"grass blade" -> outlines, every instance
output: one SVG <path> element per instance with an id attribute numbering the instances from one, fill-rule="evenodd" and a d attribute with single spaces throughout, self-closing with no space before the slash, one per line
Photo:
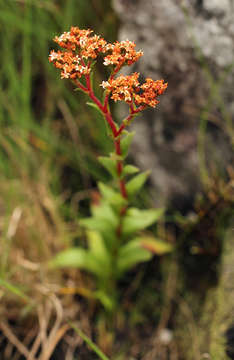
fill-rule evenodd
<path id="1" fill-rule="evenodd" d="M 93 341 L 78 328 L 73 324 L 69 322 L 68 322 L 69 324 L 80 337 L 85 341 L 87 345 L 89 345 L 91 349 L 95 352 L 98 357 L 103 360 L 110 360 L 97 346 Z"/>

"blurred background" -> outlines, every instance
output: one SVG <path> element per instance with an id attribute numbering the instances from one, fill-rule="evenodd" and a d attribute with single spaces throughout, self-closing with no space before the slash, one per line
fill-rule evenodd
<path id="1" fill-rule="evenodd" d="M 230 287 L 230 278 L 225 277 L 228 270 L 232 275 L 234 258 L 233 229 L 233 147 L 234 139 L 233 120 L 234 108 L 233 103 L 234 57 L 232 20 L 234 12 L 231 2 L 204 1 L 178 1 L 86 0 L 0 0 L 0 48 L 1 52 L 0 83 L 0 301 L 0 359 L 71 359 L 79 355 L 82 360 L 96 358 L 85 345 L 82 339 L 71 333 L 64 319 L 68 317 L 78 321 L 80 328 L 114 359 L 201 359 L 209 346 L 223 341 L 220 334 L 232 329 L 233 323 L 228 321 L 222 329 L 219 324 L 233 315 L 234 294 Z M 93 287 L 91 279 L 75 270 L 54 272 L 47 269 L 46 262 L 58 251 L 68 245 L 83 242 L 78 223 L 79 217 L 88 214 L 88 205 L 97 179 L 106 179 L 106 174 L 96 162 L 97 156 L 110 151 L 111 147 L 102 118 L 86 106 L 83 94 L 74 91 L 72 84 L 65 80 L 61 81 L 58 71 L 48 62 L 49 50 L 56 47 L 52 40 L 54 36 L 68 30 L 72 25 L 82 28 L 90 28 L 110 42 L 127 38 L 136 42 L 138 49 L 143 49 L 145 56 L 131 71 L 141 71 L 142 77 L 163 78 L 169 83 L 168 90 L 156 111 L 148 111 L 135 123 L 136 137 L 131 158 L 142 168 L 153 169 L 146 193 L 142 193 L 138 203 L 145 206 L 164 206 L 167 210 L 165 219 L 157 226 L 160 237 L 173 243 L 176 249 L 172 257 L 158 259 L 130 274 L 122 284 L 125 310 L 128 314 L 128 323 L 115 325 L 118 339 L 113 351 L 112 336 L 95 317 L 96 308 L 89 295 Z M 101 94 L 99 84 L 106 77 L 105 69 L 98 65 L 95 82 L 97 94 Z M 225 312 L 223 302 L 217 306 L 217 297 L 220 292 L 231 301 Z M 31 347 L 42 328 L 44 339 L 40 346 Z M 214 324 L 211 309 L 216 309 L 218 315 Z M 123 109 L 115 106 L 113 110 L 119 117 Z M 39 352 L 45 348 L 49 350 L 42 358 Z M 204 333 L 209 333 L 209 343 Z M 229 357 L 232 352 L 230 342 Z"/>

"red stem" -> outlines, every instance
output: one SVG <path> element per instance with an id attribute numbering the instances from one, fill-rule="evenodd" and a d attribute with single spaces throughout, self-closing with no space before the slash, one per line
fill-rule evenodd
<path id="1" fill-rule="evenodd" d="M 79 80 L 73 80 L 75 84 L 76 84 L 78 88 L 82 89 L 84 92 L 88 93 L 88 89 L 83 85 L 81 84 Z"/>
<path id="2" fill-rule="evenodd" d="M 122 195 L 126 200 L 127 198 L 127 192 L 124 180 L 120 178 L 123 170 L 123 164 L 122 160 L 119 161 L 117 161 L 117 172 L 119 177 L 119 181 L 120 189 Z M 118 138 L 115 142 L 116 155 L 121 156 L 120 138 Z"/>
<path id="3" fill-rule="evenodd" d="M 122 132 L 129 124 L 133 117 L 135 115 L 140 111 L 142 111 L 138 108 L 134 109 L 131 105 L 130 107 L 130 111 L 131 110 L 130 114 L 124 119 L 118 131 L 117 132 L 117 136 L 119 136 Z"/>
<path id="4" fill-rule="evenodd" d="M 87 75 L 85 76 L 86 80 L 86 83 L 88 91 L 89 96 L 93 101 L 99 108 L 101 110 L 105 117 L 112 131 L 114 137 L 118 136 L 117 135 L 117 129 L 110 113 L 108 112 L 107 105 L 105 105 L 103 106 L 99 99 L 96 97 L 91 87 L 90 76 L 91 75 Z"/>
<path id="5" fill-rule="evenodd" d="M 134 114 L 130 114 L 122 123 L 118 131 L 117 132 L 117 136 L 119 136 L 131 120 Z"/>
<path id="6" fill-rule="evenodd" d="M 93 91 L 91 86 L 90 75 L 85 76 L 86 80 L 86 84 L 87 88 L 86 88 L 77 80 L 75 80 L 76 85 L 84 91 L 88 93 L 89 97 L 93 100 L 93 102 L 97 105 L 104 115 L 112 131 L 113 136 L 115 140 L 114 139 L 116 155 L 121 156 L 120 138 L 117 138 L 121 133 L 124 128 L 125 128 L 126 124 L 121 126 L 119 130 L 117 130 L 116 126 L 111 115 L 111 114 L 108 109 L 108 95 L 106 95 L 104 102 L 104 106 L 100 101 L 95 95 Z M 117 161 L 117 172 L 119 179 L 119 181 L 120 191 L 123 197 L 123 198 L 127 199 L 127 192 L 125 182 L 121 177 L 123 169 L 123 164 L 122 160 L 118 160 L 120 161 Z M 134 114 L 130 114 L 126 120 L 126 122 L 130 120 Z"/>

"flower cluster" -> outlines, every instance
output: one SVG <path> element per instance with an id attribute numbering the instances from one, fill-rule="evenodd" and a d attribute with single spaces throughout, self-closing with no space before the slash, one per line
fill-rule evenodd
<path id="1" fill-rule="evenodd" d="M 118 71 L 123 65 L 130 65 L 137 61 L 144 53 L 141 51 L 136 51 L 134 42 L 128 40 L 111 44 L 107 43 L 104 39 L 97 35 L 92 35 L 93 31 L 89 29 L 85 30 L 80 29 L 77 27 L 71 27 L 70 32 L 65 32 L 61 35 L 54 38 L 54 41 L 62 48 L 66 50 L 64 52 L 52 50 L 49 56 L 49 61 L 53 63 L 57 68 L 61 69 L 61 77 L 74 79 L 90 73 L 90 69 L 87 65 L 87 61 L 91 61 L 97 58 L 98 55 L 105 54 L 104 59 L 104 66 L 112 65 Z"/>
<path id="2" fill-rule="evenodd" d="M 70 50 L 65 52 L 61 52 L 61 51 L 56 52 L 52 50 L 49 56 L 49 61 L 53 63 L 55 67 L 61 69 L 61 78 L 69 78 L 74 79 L 79 78 L 83 75 L 87 75 L 89 74 L 91 70 L 88 66 L 84 64 L 80 64 L 81 60 L 81 58 L 72 51 Z"/>
<path id="3" fill-rule="evenodd" d="M 91 36 L 93 30 L 82 30 L 77 27 L 71 27 L 71 30 L 69 32 L 65 32 L 60 36 L 53 39 L 63 48 L 67 50 L 62 52 L 61 51 L 55 52 L 53 49 L 50 53 L 49 57 L 49 61 L 53 63 L 55 67 L 61 69 L 61 78 L 69 78 L 73 79 L 80 78 L 84 75 L 88 75 L 91 71 L 90 66 L 84 61 L 88 59 L 92 60 L 96 59 L 99 53 L 106 52 L 106 46 L 107 42 L 102 38 L 100 36 L 96 35 Z"/>
<path id="4" fill-rule="evenodd" d="M 147 77 L 146 82 L 141 85 L 138 80 L 139 76 L 139 73 L 134 73 L 126 76 L 122 75 L 114 79 L 110 79 L 109 81 L 103 81 L 101 85 L 104 89 L 111 93 L 111 98 L 115 101 L 124 101 L 131 104 L 134 100 L 135 105 L 139 106 L 143 109 L 147 106 L 155 107 L 159 102 L 156 97 L 163 94 L 167 87 L 167 83 L 162 80 L 153 81 L 153 80 Z"/>
<path id="5" fill-rule="evenodd" d="M 139 80 L 138 82 L 139 73 L 133 73 L 133 74 L 125 76 L 124 75 L 120 75 L 120 76 L 114 79 L 110 79 L 109 81 L 103 81 L 101 85 L 104 89 L 111 93 L 111 97 L 115 102 L 118 101 L 123 101 L 131 103 L 132 102 L 134 98 L 134 94 L 138 91 L 139 91 Z"/>
<path id="6" fill-rule="evenodd" d="M 89 75 L 92 69 L 92 63 L 100 54 L 104 59 L 103 64 L 107 66 L 111 65 L 113 69 L 108 81 L 103 81 L 101 85 L 106 91 L 105 106 L 110 94 L 113 101 L 125 101 L 131 106 L 135 106 L 138 112 L 145 109 L 148 106 L 155 107 L 158 103 L 157 97 L 165 92 L 168 84 L 161 80 L 154 81 L 148 77 L 141 86 L 138 80 L 140 73 L 135 73 L 125 76 L 124 75 L 116 76 L 120 69 L 125 65 L 132 65 L 143 55 L 143 51 L 135 51 L 135 43 L 128 40 L 119 42 L 118 41 L 113 44 L 107 43 L 104 39 L 97 35 L 93 35 L 93 31 L 89 29 L 83 30 L 72 26 L 69 32 L 65 32 L 61 35 L 53 40 L 61 46 L 65 51 L 51 51 L 49 57 L 49 61 L 53 63 L 55 67 L 61 70 L 61 78 L 69 78 L 75 81 L 78 86 L 85 92 L 91 92 Z M 78 80 L 84 75 L 87 87 L 86 87 Z M 98 103 L 99 108 L 102 108 L 102 104 Z"/>
<path id="7" fill-rule="evenodd" d="M 106 47 L 107 51 L 108 49 L 112 53 L 104 57 L 104 65 L 108 66 L 109 65 L 113 65 L 120 69 L 123 65 L 128 64 L 126 65 L 131 65 L 137 61 L 143 54 L 143 52 L 141 51 L 136 51 L 135 48 L 135 43 L 128 40 L 125 41 L 117 42 L 113 44 L 108 44 Z"/>
<path id="8" fill-rule="evenodd" d="M 163 82 L 165 81 L 163 80 L 157 80 L 155 81 L 150 78 L 147 78 L 145 83 L 143 83 L 140 87 L 140 94 L 135 94 L 135 104 L 143 106 L 143 108 L 147 106 L 155 107 L 159 102 L 157 99 L 157 96 L 162 95 L 167 88 L 168 84 Z"/>
<path id="9" fill-rule="evenodd" d="M 78 53 L 80 57 L 86 59 L 90 58 L 95 60 L 100 52 L 106 52 L 106 46 L 107 42 L 104 39 L 97 35 L 91 35 L 94 32 L 90 29 L 86 30 L 82 30 L 77 27 L 71 27 L 70 32 L 65 32 L 60 36 L 54 38 L 54 41 L 58 43 L 61 47 Z"/>

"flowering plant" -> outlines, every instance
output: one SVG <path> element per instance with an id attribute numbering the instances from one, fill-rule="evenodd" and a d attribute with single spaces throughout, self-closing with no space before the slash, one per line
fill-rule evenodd
<path id="1" fill-rule="evenodd" d="M 117 282 L 126 272 L 138 263 L 151 259 L 153 253 L 162 254 L 171 250 L 171 246 L 157 239 L 153 235 L 145 234 L 143 230 L 154 223 L 162 214 L 162 209 L 154 209 L 142 210 L 130 205 L 132 200 L 143 186 L 148 176 L 148 172 L 139 173 L 138 168 L 125 162 L 134 133 L 128 132 L 127 128 L 135 116 L 148 107 L 155 107 L 158 103 L 158 96 L 163 94 L 167 87 L 163 80 L 154 81 L 148 77 L 142 85 L 139 81 L 139 73 L 134 73 L 130 75 L 117 75 L 123 66 L 128 66 L 133 64 L 143 55 L 143 51 L 136 51 L 134 42 L 128 40 L 109 44 L 101 37 L 93 34 L 91 30 L 82 30 L 77 27 L 71 27 L 70 31 L 54 39 L 64 51 L 50 51 L 49 61 L 61 71 L 61 78 L 70 79 L 78 89 L 86 93 L 92 102 L 88 103 L 102 114 L 109 127 L 109 134 L 113 141 L 114 150 L 109 156 L 99 157 L 100 162 L 113 178 L 111 184 L 98 183 L 100 196 L 91 206 L 91 217 L 81 220 L 80 224 L 87 229 L 88 249 L 77 247 L 68 249 L 60 253 L 52 260 L 52 264 L 59 267 L 70 266 L 81 268 L 94 274 L 97 279 L 97 290 L 95 295 L 102 303 L 106 309 L 113 310 L 118 297 Z M 94 70 L 97 57 L 102 57 L 104 66 L 110 67 L 110 74 L 108 79 L 100 84 L 104 91 L 103 101 L 100 101 L 94 93 L 91 80 L 91 75 Z M 129 111 L 126 117 L 118 124 L 113 118 L 109 104 L 111 99 L 115 101 L 123 101 L 128 105 Z"/>

